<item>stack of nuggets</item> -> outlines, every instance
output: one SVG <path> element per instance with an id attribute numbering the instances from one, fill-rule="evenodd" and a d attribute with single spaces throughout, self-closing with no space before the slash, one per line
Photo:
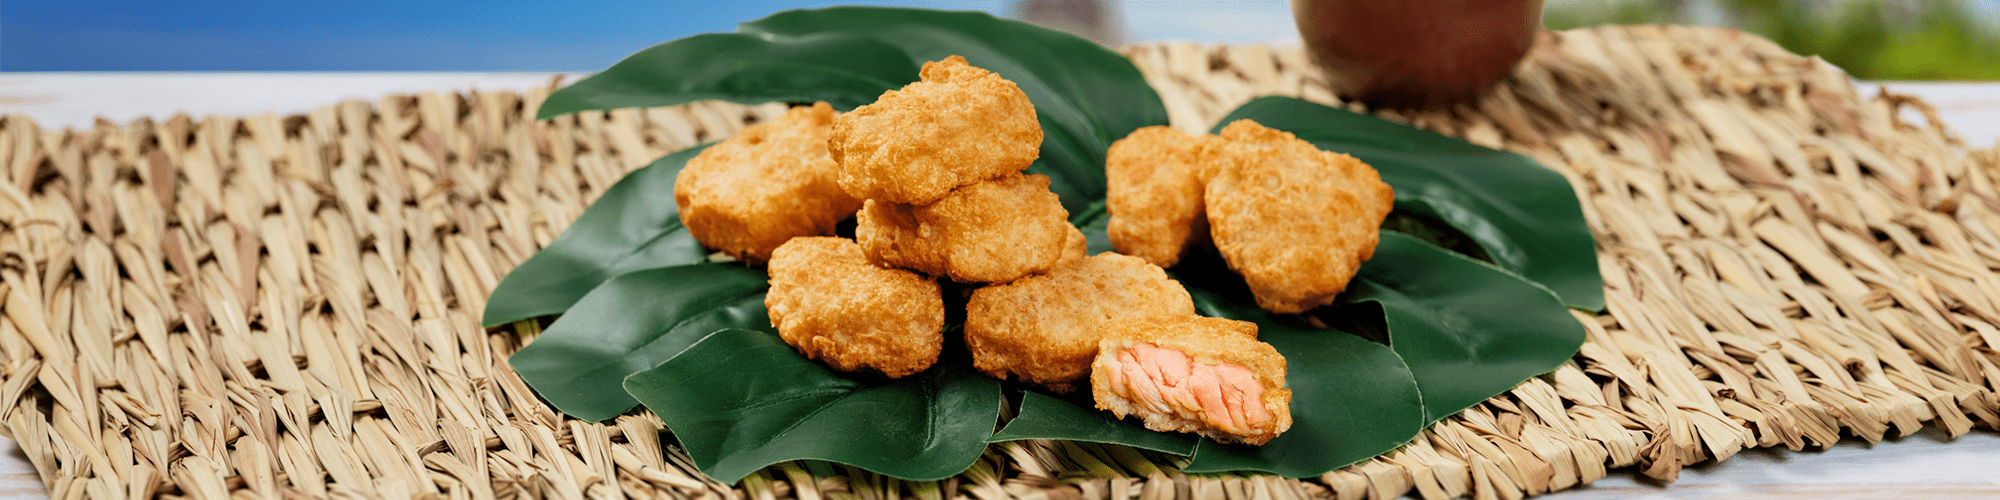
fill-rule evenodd
<path id="1" fill-rule="evenodd" d="M 828 149 L 828 137 L 837 113 L 823 102 L 791 109 L 781 117 L 748 127 L 691 159 L 675 179 L 675 199 L 683 226 L 704 245 L 750 264 L 769 263 L 772 287 L 765 304 L 785 340 L 809 357 L 844 371 L 876 371 L 893 378 L 920 372 L 936 362 L 942 345 L 943 304 L 940 289 L 932 279 L 905 271 L 884 269 L 871 265 L 851 240 L 819 236 L 834 235 L 836 224 L 859 210 L 863 202 L 838 186 L 839 170 Z"/>
<path id="2" fill-rule="evenodd" d="M 765 302 L 781 337 L 805 355 L 842 371 L 874 371 L 895 378 L 920 372 L 935 363 L 942 345 L 943 300 L 935 275 L 965 282 L 1003 282 L 1046 270 L 1059 262 L 1081 259 L 1085 244 L 1082 234 L 1070 224 L 1046 177 L 1019 173 L 1037 157 L 1042 133 L 1028 98 L 1013 83 L 955 57 L 923 65 L 922 81 L 885 93 L 877 102 L 836 117 L 823 104 L 812 108 L 826 118 L 816 143 L 826 155 L 827 184 L 860 207 L 855 241 L 838 238 L 791 238 L 772 253 L 769 268 L 772 288 Z M 738 229 L 699 237 L 711 246 L 745 237 Z M 747 184 L 765 181 L 743 167 L 722 178 Z M 762 199 L 745 205 L 771 205 Z"/>
<path id="3" fill-rule="evenodd" d="M 1201 433 L 1223 441 L 1262 444 L 1289 427 L 1289 391 L 1284 388 L 1284 358 L 1256 339 L 1255 324 L 1197 317 L 1189 292 L 1148 259 L 1177 259 L 1183 247 L 1209 231 L 1182 229 L 1143 258 L 1113 253 L 1086 257 L 1086 242 L 1044 177 L 1019 172 L 1037 157 L 1041 133 L 1031 105 L 1015 84 L 954 57 L 923 65 L 922 81 L 884 94 L 878 102 L 837 117 L 826 104 L 794 109 L 781 119 L 750 128 L 691 161 L 675 189 L 684 222 L 702 242 L 751 264 L 768 261 L 771 288 L 765 303 L 781 337 L 804 355 L 838 370 L 877 372 L 896 379 L 935 365 L 941 353 L 945 307 L 937 277 L 984 286 L 973 291 L 966 307 L 965 335 L 977 369 L 997 378 L 1014 378 L 1066 394 L 1090 382 L 1100 407 L 1139 417 L 1156 430 Z M 1147 167 L 1128 160 L 1129 177 L 1161 181 L 1141 198 L 1179 201 L 1163 221 L 1120 230 L 1130 236 L 1195 224 L 1204 217 L 1197 149 L 1159 156 L 1177 163 Z M 830 236 L 833 224 L 858 208 L 856 241 Z M 1186 145 L 1161 132 L 1157 143 Z"/>
<path id="4" fill-rule="evenodd" d="M 1143 129 L 1112 145 L 1106 174 L 1111 184 L 1107 194 L 1114 247 L 1146 257 L 1158 265 L 1171 266 L 1189 247 L 1203 240 L 1195 236 L 1205 223 L 1208 238 L 1233 270 L 1242 275 L 1262 308 L 1276 313 L 1297 313 L 1332 302 L 1379 243 L 1378 230 L 1394 203 L 1394 193 L 1373 168 L 1347 155 L 1323 151 L 1289 133 L 1268 128 L 1244 119 L 1225 126 L 1219 137 L 1197 139 L 1174 131 Z"/>
<path id="5" fill-rule="evenodd" d="M 1000 177 L 963 186 L 930 205 L 909 205 L 868 200 L 858 217 L 856 237 L 870 257 L 881 263 L 902 267 L 964 283 L 1005 283 L 1049 268 L 1064 255 L 1072 232 L 1081 242 L 1081 233 L 1066 221 L 1067 215 L 1056 195 L 1048 190 L 1050 181 L 1046 176 L 1009 173 Z"/>
<path id="6" fill-rule="evenodd" d="M 1006 282 L 1051 268 L 1063 255 L 1073 229 L 1046 176 L 1019 173 L 1038 157 L 1042 134 L 1030 99 L 1012 82 L 953 56 L 923 65 L 920 81 L 883 94 L 877 101 L 836 118 L 829 140 L 830 152 L 840 168 L 840 184 L 849 194 L 867 200 L 857 220 L 856 236 L 870 259 L 882 265 L 907 268 L 968 283 Z"/>

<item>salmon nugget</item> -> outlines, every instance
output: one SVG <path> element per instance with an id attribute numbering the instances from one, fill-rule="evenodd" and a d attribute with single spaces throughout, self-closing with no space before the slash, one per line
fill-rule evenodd
<path id="1" fill-rule="evenodd" d="M 1261 445 L 1288 430 L 1292 423 L 1289 407 L 1292 391 L 1286 387 L 1287 360 L 1272 346 L 1257 340 L 1257 326 L 1251 322 L 1193 316 L 1154 317 L 1121 323 L 1103 336 L 1089 374 L 1096 406 L 1120 416 L 1137 415 L 1148 429 L 1166 432 L 1195 432 L 1220 442 Z"/>
<path id="2" fill-rule="evenodd" d="M 869 199 L 857 217 L 856 238 L 867 256 L 878 264 L 905 268 L 966 283 L 1006 282 L 1051 268 L 1063 255 L 1071 226 L 1057 196 L 1048 190 L 1050 179 L 1041 175 L 1014 174 L 964 187 L 931 205 L 917 207 Z"/>
<path id="3" fill-rule="evenodd" d="M 770 288 L 765 302 L 772 322 L 784 340 L 806 356 L 841 371 L 871 370 L 893 378 L 919 373 L 935 363 L 941 351 L 944 308 L 940 287 L 934 280 L 905 270 L 880 268 L 868 262 L 855 242 L 838 237 L 805 237 L 793 239 L 776 249 L 769 264 Z"/>
<path id="4" fill-rule="evenodd" d="M 1230 123 L 1209 150 L 1211 168 L 1205 191 L 1206 211 L 1214 244 L 1231 268 L 1243 276 L 1261 308 L 1278 313 L 1296 313 L 1330 303 L 1354 275 L 1361 263 L 1371 257 L 1378 240 L 1378 230 L 1394 204 L 1394 193 L 1373 168 L 1347 155 L 1323 151 L 1289 133 L 1264 127 L 1248 119 Z"/>
<path id="5" fill-rule="evenodd" d="M 674 195 L 682 222 L 692 236 L 709 247 L 750 263 L 766 262 L 777 247 L 793 237 L 833 235 L 836 224 L 858 210 L 862 201 L 846 193 L 837 184 L 838 168 L 828 153 L 826 137 L 836 112 L 823 101 L 808 107 L 795 107 L 776 119 L 747 127 L 734 136 L 708 148 L 686 163 L 675 181 Z"/>
<path id="6" fill-rule="evenodd" d="M 1139 129 L 1112 144 L 1108 150 L 1105 171 L 1107 182 L 1107 210 L 1110 216 L 1107 232 L 1113 245 L 1119 252 L 1143 258 L 1161 267 L 1170 267 L 1176 264 L 1188 247 L 1207 243 L 1209 234 L 1202 181 L 1198 175 L 1203 148 L 1214 136 L 1196 136 L 1166 126 L 1153 126 Z"/>
<path id="7" fill-rule="evenodd" d="M 885 93 L 874 103 L 860 107 L 835 119 L 829 145 L 832 157 L 840 166 L 839 184 L 856 197 L 913 205 L 929 205 L 959 187 L 1024 169 L 1038 157 L 1043 134 L 1029 98 L 1012 82 L 986 70 L 968 65 L 964 57 L 954 56 L 923 64 L 920 81 Z"/>
<path id="8" fill-rule="evenodd" d="M 967 305 L 964 332 L 977 369 L 999 379 L 1012 377 L 1062 393 L 1070 393 L 1088 374 L 1102 334 L 1117 325 L 1146 317 L 1196 314 L 1191 297 L 1179 282 L 1169 278 L 1164 271 L 1140 258 L 1104 252 L 1052 270 L 1043 275 L 1027 277 L 1007 284 L 988 286 L 974 291 Z"/>

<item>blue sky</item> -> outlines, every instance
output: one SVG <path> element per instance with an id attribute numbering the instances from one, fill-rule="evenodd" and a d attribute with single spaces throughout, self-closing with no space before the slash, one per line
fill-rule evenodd
<path id="1" fill-rule="evenodd" d="M 126 1 L 104 0 L 8 0 L 0 3 L 0 71 L 592 71 L 606 67 L 623 56 L 656 43 L 698 33 L 733 30 L 735 24 L 789 8 L 859 3 L 989 11 L 1006 16 L 1013 0 L 911 0 L 783 1 L 778 0 L 543 2 L 513 0 L 469 1 L 297 0 Z M 1286 0 L 1120 0 L 1135 40 L 1184 39 L 1242 43 L 1293 38 Z"/>

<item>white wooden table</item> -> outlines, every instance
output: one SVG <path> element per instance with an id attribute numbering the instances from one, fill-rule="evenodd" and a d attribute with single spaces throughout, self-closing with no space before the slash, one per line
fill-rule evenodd
<path id="1" fill-rule="evenodd" d="M 0 75 L 0 114 L 24 114 L 46 127 L 92 127 L 99 117 L 119 124 L 144 116 L 163 118 L 182 111 L 194 116 L 302 113 L 344 99 L 374 100 L 385 94 L 429 91 L 524 90 L 549 83 L 555 73 L 17 73 Z M 1870 446 L 1852 438 L 1824 451 L 1751 450 L 1720 463 L 1703 464 L 1684 471 L 1677 483 L 1663 485 L 1640 479 L 1631 471 L 1620 471 L 1589 486 L 1546 496 L 1557 500 L 1750 498 L 1761 499 L 1798 498 L 1898 499 L 2000 497 L 2000 434 L 1983 428 L 1951 441 L 1935 430 Z M 2000 141 L 2000 82 L 1978 83 L 1883 82 L 1863 84 L 1865 95 L 1873 95 L 1878 84 L 1894 93 L 1915 95 L 1934 105 L 1971 148 L 1990 148 Z M 0 439 L 0 500 L 48 498 L 38 476 L 11 440 Z M 1921 123 L 1915 112 L 1905 118 Z"/>

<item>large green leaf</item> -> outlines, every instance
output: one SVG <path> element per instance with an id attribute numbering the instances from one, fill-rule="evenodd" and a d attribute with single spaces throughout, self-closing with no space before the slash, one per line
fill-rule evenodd
<path id="1" fill-rule="evenodd" d="M 578 111 L 674 105 L 703 100 L 721 100 L 748 104 L 825 101 L 843 111 L 869 103 L 885 90 L 897 88 L 917 78 L 917 66 L 899 50 L 856 31 L 830 31 L 775 38 L 745 33 L 711 33 L 687 37 L 653 46 L 623 59 L 607 69 L 552 93 L 537 111 L 538 118 L 545 119 Z"/>
<path id="2" fill-rule="evenodd" d="M 1165 433 L 1148 430 L 1135 419 L 1120 419 L 1107 412 L 1095 410 L 1087 389 L 1079 392 L 1082 396 L 1064 398 L 1031 391 L 1023 393 L 1018 416 L 986 441 L 997 442 L 1032 439 L 1055 439 L 1116 444 L 1185 456 L 1193 452 L 1198 437 L 1190 434 Z"/>
<path id="3" fill-rule="evenodd" d="M 708 145 L 702 145 L 673 153 L 629 174 L 609 188 L 554 241 L 508 273 L 487 300 L 481 323 L 488 328 L 519 320 L 563 313 L 590 291 L 615 276 L 642 269 L 705 261 L 708 251 L 683 228 L 672 195 L 679 170 Z"/>
<path id="4" fill-rule="evenodd" d="M 1372 165 L 1396 191 L 1396 211 L 1441 220 L 1474 239 L 1497 265 L 1547 286 L 1571 307 L 1595 311 L 1603 308 L 1603 286 L 1597 263 L 1595 244 L 1574 192 L 1565 178 L 1522 155 L 1478 146 L 1440 134 L 1294 98 L 1270 96 L 1257 98 L 1238 108 L 1216 124 L 1217 129 L 1239 119 L 1251 119 L 1272 128 L 1291 132 L 1325 150 L 1348 154 Z"/>
<path id="5" fill-rule="evenodd" d="M 999 383 L 972 370 L 962 352 L 917 375 L 886 381 L 851 380 L 801 356 L 773 334 L 743 330 L 722 330 L 708 336 L 678 357 L 625 379 L 624 387 L 661 418 L 705 475 L 731 483 L 767 465 L 790 460 L 809 459 L 844 463 L 896 477 L 914 480 L 935 480 L 957 475 L 978 459 L 1005 403 Z"/>
<path id="6" fill-rule="evenodd" d="M 1547 372 L 1575 355 L 1586 336 L 1583 328 L 1552 293 L 1502 270 L 1397 233 L 1384 232 L 1375 258 L 1365 264 L 1340 300 L 1344 303 L 1379 302 L 1385 318 L 1392 348 L 1410 368 L 1424 397 L 1425 425 L 1442 419 L 1508 390 L 1528 378 Z"/>
<path id="7" fill-rule="evenodd" d="M 510 364 L 532 388 L 559 410 L 585 420 L 601 420 L 617 416 L 639 403 L 619 385 L 627 375 L 651 368 L 678 354 L 711 332 L 726 328 L 773 331 L 763 302 L 769 279 L 762 273 L 734 265 L 708 263 L 643 270 L 621 275 L 594 289 L 536 339 L 510 357 Z"/>

